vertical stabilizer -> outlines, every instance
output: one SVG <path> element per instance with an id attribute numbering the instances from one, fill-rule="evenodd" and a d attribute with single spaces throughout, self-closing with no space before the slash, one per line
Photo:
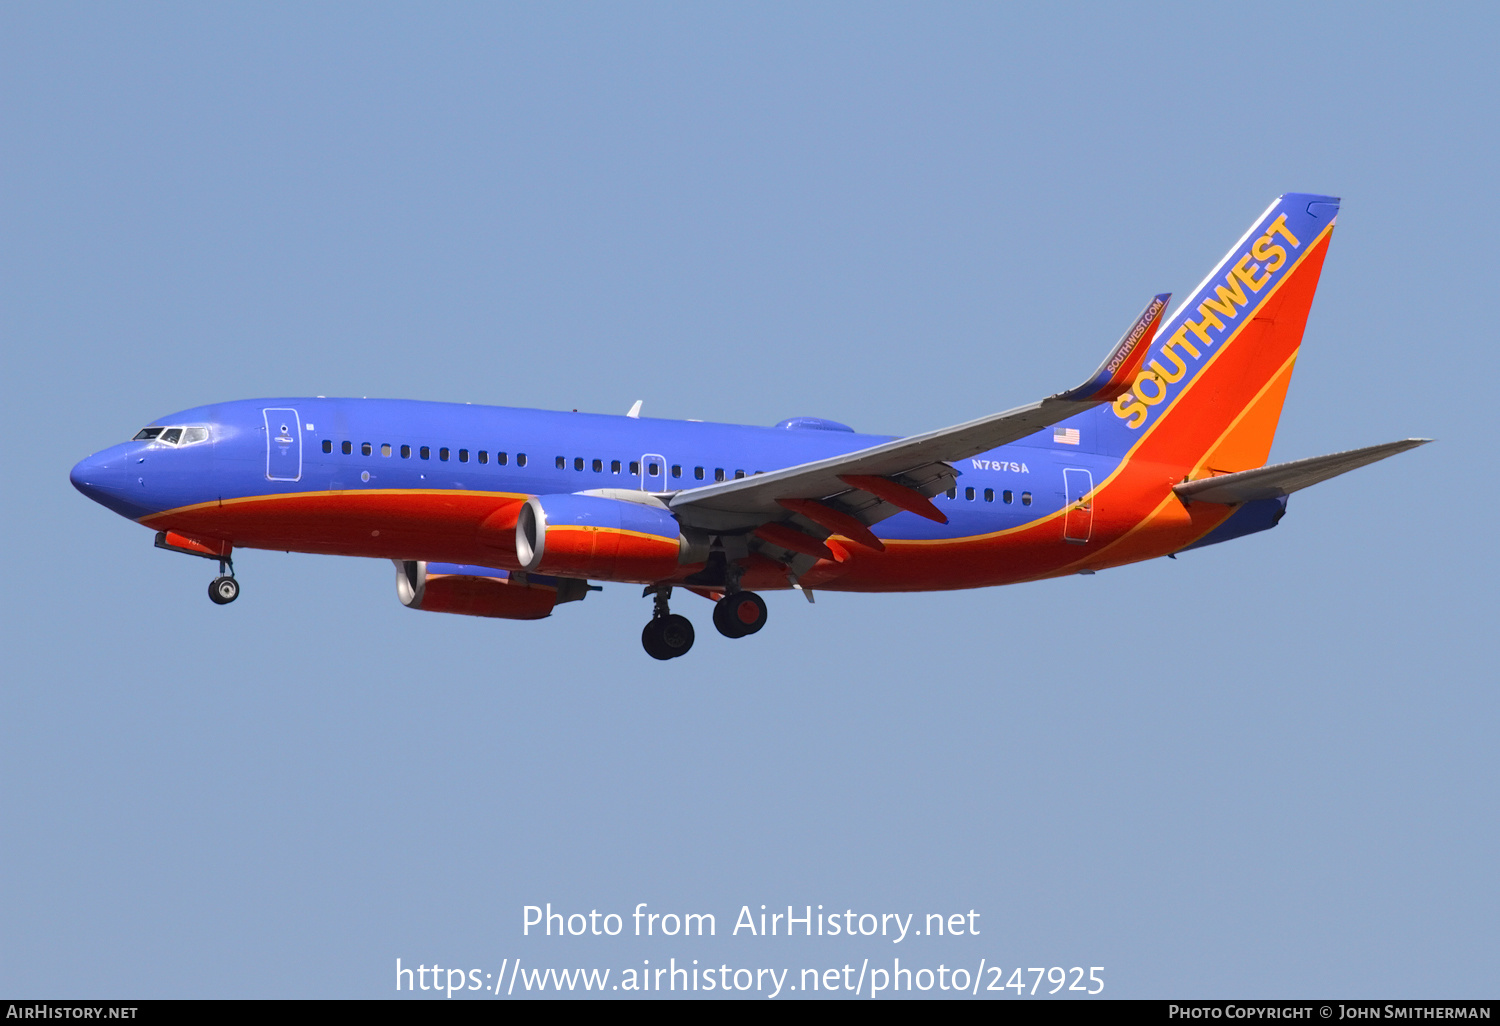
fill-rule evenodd
<path id="1" fill-rule="evenodd" d="M 1268 456 L 1339 205 L 1338 198 L 1296 193 L 1279 197 L 1165 322 L 1130 390 L 1093 414 L 1103 451 L 1118 455 L 1135 454 L 1195 471 L 1232 472 L 1260 467 Z"/>

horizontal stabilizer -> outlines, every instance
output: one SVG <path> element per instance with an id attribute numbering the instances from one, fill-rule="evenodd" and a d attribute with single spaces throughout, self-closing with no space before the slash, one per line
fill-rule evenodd
<path id="1" fill-rule="evenodd" d="M 1428 439 L 1406 439 L 1359 449 L 1266 466 L 1261 468 L 1180 483 L 1174 486 L 1174 491 L 1184 501 L 1200 501 L 1224 504 L 1234 504 L 1280 497 L 1432 441 Z"/>

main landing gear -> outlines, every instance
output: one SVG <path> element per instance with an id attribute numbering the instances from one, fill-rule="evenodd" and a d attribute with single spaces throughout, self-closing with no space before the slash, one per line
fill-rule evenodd
<path id="1" fill-rule="evenodd" d="M 670 586 L 646 588 L 646 594 L 654 594 L 653 617 L 642 630 L 642 644 L 648 654 L 657 660 L 665 660 L 684 655 L 693 645 L 695 634 L 692 624 L 685 616 L 670 613 L 668 602 L 672 590 Z"/>
<path id="2" fill-rule="evenodd" d="M 694 629 L 689 619 L 669 611 L 670 586 L 649 586 L 643 594 L 654 596 L 653 617 L 642 630 L 642 643 L 645 651 L 655 659 L 666 660 L 687 654 L 696 638 Z M 766 624 L 767 608 L 763 599 L 755 592 L 737 591 L 724 597 L 715 604 L 713 618 L 715 626 L 722 635 L 729 638 L 741 638 L 757 632 Z"/>

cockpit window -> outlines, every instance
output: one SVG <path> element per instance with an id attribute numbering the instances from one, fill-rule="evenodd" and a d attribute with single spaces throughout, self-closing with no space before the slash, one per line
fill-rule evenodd
<path id="1" fill-rule="evenodd" d="M 173 426 L 167 427 L 153 426 L 142 429 L 132 440 L 146 440 L 170 446 L 185 446 L 208 441 L 210 436 L 209 428 L 205 426 Z"/>

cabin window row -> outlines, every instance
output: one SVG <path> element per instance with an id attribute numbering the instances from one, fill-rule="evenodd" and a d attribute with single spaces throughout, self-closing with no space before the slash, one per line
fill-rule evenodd
<path id="1" fill-rule="evenodd" d="M 1008 489 L 1000 492 L 1000 501 L 1006 504 L 1013 504 L 1015 500 L 1015 493 Z M 995 502 L 997 497 L 996 489 L 986 488 L 983 491 L 983 502 Z M 975 501 L 979 495 L 975 487 L 965 487 L 964 492 L 964 498 L 969 501 Z M 1025 506 L 1030 506 L 1033 501 L 1033 494 L 1028 491 L 1022 491 L 1020 495 L 1020 503 Z M 958 487 L 947 489 L 946 495 L 950 499 L 957 499 Z"/>
<path id="2" fill-rule="evenodd" d="M 458 463 L 469 463 L 472 457 L 478 464 L 488 464 L 492 459 L 497 466 L 508 466 L 511 457 L 509 452 L 481 450 L 473 452 L 466 448 L 460 448 L 455 451 L 447 447 L 437 447 L 436 452 L 439 461 L 448 461 L 455 456 Z M 410 459 L 414 453 L 422 460 L 430 460 L 434 450 L 429 446 L 414 447 L 406 444 L 396 447 L 389 443 L 383 443 L 378 447 L 380 456 L 390 458 L 399 449 L 399 458 Z M 359 445 L 360 455 L 373 456 L 376 448 L 370 441 Z M 343 455 L 353 455 L 354 443 L 345 439 L 338 445 Z M 325 438 L 320 445 L 325 455 L 334 452 L 334 441 Z M 517 467 L 527 466 L 527 454 L 517 452 L 514 457 Z"/>
<path id="3" fill-rule="evenodd" d="M 604 472 L 604 459 L 569 458 L 560 455 L 555 457 L 555 469 L 566 470 L 571 463 L 572 469 L 581 472 L 587 468 L 596 473 Z M 662 467 L 657 462 L 648 460 L 646 465 L 647 477 L 653 477 L 662 473 Z M 729 479 L 731 473 L 724 468 L 713 468 L 713 480 L 720 482 Z M 704 466 L 692 467 L 692 478 L 701 482 L 706 479 L 708 471 Z M 670 466 L 670 477 L 680 480 L 684 475 L 685 469 L 683 465 L 675 464 Z M 613 459 L 609 464 L 609 473 L 616 474 L 622 473 L 622 461 Z M 641 461 L 629 461 L 629 474 L 638 476 L 641 472 Z M 744 469 L 736 469 L 731 472 L 734 479 L 741 479 L 748 476 Z M 753 471 L 757 475 L 763 471 Z"/>
<path id="4" fill-rule="evenodd" d="M 497 466 L 508 466 L 510 454 L 503 451 L 490 452 L 483 449 L 472 452 L 466 448 L 453 449 L 439 446 L 436 450 L 438 461 L 448 461 L 455 457 L 458 463 L 469 463 L 471 459 L 480 464 L 488 464 L 492 457 Z M 596 473 L 604 473 L 605 461 L 597 458 L 589 460 L 579 456 L 571 459 L 573 470 L 582 471 L 588 466 Z M 399 446 L 399 456 L 404 459 L 410 459 L 415 451 L 419 459 L 429 460 L 434 450 L 429 446 L 414 447 L 404 444 Z M 392 457 L 398 448 L 389 443 L 383 443 L 378 447 L 380 456 L 387 458 Z M 373 443 L 365 442 L 359 444 L 359 453 L 364 456 L 374 456 L 376 447 Z M 340 452 L 345 455 L 354 455 L 354 443 L 348 439 L 338 443 Z M 720 482 L 729 479 L 730 472 L 723 468 L 713 468 L 713 479 Z M 702 481 L 707 478 L 707 468 L 698 466 L 691 469 L 694 479 Z M 610 460 L 609 473 L 621 474 L 625 464 L 620 460 Z M 662 466 L 649 460 L 647 466 L 648 476 L 656 476 L 662 472 Z M 325 438 L 320 445 L 324 454 L 333 454 L 335 442 Z M 641 462 L 637 460 L 628 462 L 630 476 L 641 474 Z M 670 467 L 671 477 L 681 479 L 684 474 L 684 466 L 675 464 Z M 566 469 L 570 462 L 566 456 L 557 456 L 554 463 L 557 469 Z M 515 453 L 517 467 L 527 466 L 527 454 Z M 734 479 L 746 478 L 746 470 L 736 469 L 732 473 Z"/>

